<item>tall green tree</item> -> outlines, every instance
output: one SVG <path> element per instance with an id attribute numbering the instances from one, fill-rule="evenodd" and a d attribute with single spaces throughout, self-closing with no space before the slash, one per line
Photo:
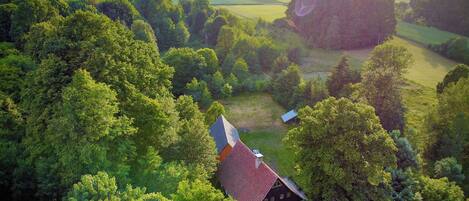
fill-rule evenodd
<path id="1" fill-rule="evenodd" d="M 434 172 L 435 178 L 441 178 L 446 177 L 450 181 L 456 182 L 456 183 L 460 184 L 464 181 L 465 177 L 465 176 L 462 172 L 462 167 L 454 157 L 448 157 L 450 158 L 445 158 L 434 163 Z"/>
<path id="2" fill-rule="evenodd" d="M 131 28 L 132 32 L 134 33 L 134 37 L 136 40 L 140 40 L 154 45 L 157 46 L 157 40 L 154 32 L 150 25 L 142 20 L 135 20 L 132 25 Z"/>
<path id="3" fill-rule="evenodd" d="M 389 131 L 397 129 L 402 130 L 404 125 L 404 121 L 403 117 L 404 109 L 402 103 L 402 97 L 400 89 L 401 85 L 403 82 L 403 76 L 412 61 L 412 55 L 403 47 L 386 43 L 378 46 L 372 51 L 370 59 L 365 63 L 362 82 L 364 89 L 364 94 L 369 104 L 375 108 L 376 113 L 380 119 L 384 129 Z"/>
<path id="4" fill-rule="evenodd" d="M 211 92 L 209 91 L 207 83 L 204 81 L 198 81 L 198 80 L 194 78 L 190 83 L 187 83 L 185 90 L 185 94 L 192 96 L 195 101 L 199 103 L 199 104 L 202 108 L 206 108 L 209 107 L 212 102 L 213 101 Z"/>
<path id="5" fill-rule="evenodd" d="M 171 49 L 164 55 L 163 59 L 165 63 L 175 68 L 175 74 L 173 80 L 173 90 L 174 94 L 178 95 L 182 94 L 187 83 L 191 82 L 192 79 L 195 78 L 201 81 L 205 72 L 207 72 L 207 64 L 204 56 L 203 56 L 193 49 L 189 48 L 181 48 L 177 49 Z"/>
<path id="6" fill-rule="evenodd" d="M 339 97 L 341 93 L 341 92 L 347 84 L 352 84 L 358 82 L 360 78 L 351 71 L 348 57 L 342 57 L 340 61 L 337 66 L 335 66 L 333 71 L 327 81 L 327 87 L 329 91 L 330 94 L 335 97 Z"/>
<path id="7" fill-rule="evenodd" d="M 288 107 L 290 103 L 294 93 L 294 89 L 296 89 L 302 81 L 302 79 L 300 73 L 299 67 L 295 65 L 290 65 L 287 69 L 282 71 L 273 82 L 272 84 L 273 96 L 275 100 L 285 107 Z"/>
<path id="8" fill-rule="evenodd" d="M 383 187 L 391 181 L 391 176 L 384 168 L 397 166 L 395 154 L 397 149 L 393 141 L 382 127 L 372 107 L 361 103 L 354 103 L 347 99 L 328 98 L 313 107 L 305 107 L 299 111 L 299 125 L 289 131 L 285 140 L 295 153 L 296 164 L 298 165 L 298 174 L 305 179 L 302 181 L 306 191 L 313 199 L 336 200 L 388 200 L 388 194 Z"/>
<path id="9" fill-rule="evenodd" d="M 207 125 L 212 125 L 220 115 L 224 115 L 226 113 L 224 107 L 220 102 L 216 101 L 214 101 L 210 106 L 207 111 L 205 115 L 205 121 Z"/>
<path id="10" fill-rule="evenodd" d="M 128 28 L 132 25 L 134 20 L 140 18 L 140 15 L 136 8 L 127 0 L 105 0 L 103 1 L 98 3 L 96 6 L 98 10 L 113 20 L 121 22 L 127 26 Z"/>

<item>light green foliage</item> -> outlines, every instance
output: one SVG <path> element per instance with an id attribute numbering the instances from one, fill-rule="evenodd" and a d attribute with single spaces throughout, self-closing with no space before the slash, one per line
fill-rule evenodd
<path id="1" fill-rule="evenodd" d="M 434 163 L 434 172 L 435 178 L 440 178 L 447 177 L 449 181 L 451 181 L 459 183 L 459 184 L 463 182 L 465 178 L 465 176 L 462 172 L 462 167 L 455 158 L 451 157 L 449 158 L 445 158 Z"/>
<path id="2" fill-rule="evenodd" d="M 246 80 L 249 76 L 249 67 L 245 60 L 241 58 L 240 58 L 238 59 L 237 59 L 233 66 L 232 70 L 231 71 L 238 79 L 238 80 L 242 81 Z"/>
<path id="3" fill-rule="evenodd" d="M 187 84 L 185 90 L 185 94 L 192 96 L 195 101 L 198 102 L 201 107 L 204 108 L 208 107 L 212 102 L 213 101 L 212 96 L 205 81 L 198 81 L 197 79 L 193 78 L 191 82 Z"/>
<path id="4" fill-rule="evenodd" d="M 219 61 L 215 51 L 212 49 L 208 48 L 198 49 L 197 52 L 198 54 L 205 58 L 205 61 L 207 65 L 207 70 L 204 72 L 207 74 L 212 74 L 216 72 L 220 69 Z"/>
<path id="5" fill-rule="evenodd" d="M 142 20 L 135 20 L 132 25 L 131 28 L 132 32 L 134 33 L 134 37 L 136 40 L 140 40 L 154 45 L 157 46 L 157 40 L 156 38 L 153 30 L 149 24 Z"/>
<path id="6" fill-rule="evenodd" d="M 136 129 L 132 127 L 132 121 L 128 118 L 124 116 L 116 116 L 119 111 L 116 93 L 110 89 L 107 85 L 95 82 L 86 71 L 80 70 L 76 72 L 70 85 L 63 90 L 62 101 L 55 114 L 49 122 L 49 126 L 46 132 L 46 136 L 43 143 L 53 154 L 48 156 L 44 154 L 42 157 L 50 159 L 56 157 L 57 162 L 49 165 L 55 169 L 56 173 L 60 180 L 61 188 L 66 188 L 75 182 L 81 175 L 89 173 L 93 174 L 100 170 L 106 170 L 111 172 L 122 180 L 128 175 L 129 160 L 133 155 L 135 151 L 135 147 L 129 142 L 128 137 L 136 133 Z"/>
<path id="7" fill-rule="evenodd" d="M 182 124 L 180 127 L 178 132 L 181 139 L 175 146 L 176 153 L 173 157 L 174 159 L 183 161 L 187 164 L 192 166 L 199 167 L 205 171 L 210 177 L 216 171 L 217 165 L 217 153 L 215 147 L 215 143 L 212 136 L 209 134 L 207 125 L 205 123 L 204 115 L 199 110 L 197 104 L 193 102 L 192 98 L 188 96 L 182 96 L 178 98 L 176 106 L 182 120 Z"/>
<path id="8" fill-rule="evenodd" d="M 224 107 L 220 102 L 216 101 L 214 101 L 210 106 L 207 111 L 205 115 L 205 121 L 207 125 L 212 125 L 220 115 L 224 115 L 226 113 Z"/>
<path id="9" fill-rule="evenodd" d="M 412 55 L 403 47 L 386 43 L 376 47 L 371 54 L 371 58 L 365 63 L 364 71 L 362 75 L 363 78 L 362 83 L 364 88 L 363 92 L 369 104 L 375 108 L 376 113 L 379 117 L 384 128 L 389 131 L 396 129 L 402 130 L 404 125 L 402 100 L 400 88 L 402 83 L 402 77 L 411 63 L 412 63 Z"/>
<path id="10" fill-rule="evenodd" d="M 430 178 L 426 176 L 421 176 L 419 180 L 420 182 L 420 187 L 419 191 L 424 201 L 464 201 L 464 194 L 462 190 L 453 182 L 449 182 L 447 178 L 435 179 Z"/>
<path id="11" fill-rule="evenodd" d="M 373 107 L 359 103 L 353 103 L 347 99 L 329 98 L 317 104 L 314 108 L 306 107 L 299 111 L 300 124 L 289 131 L 285 140 L 294 151 L 299 175 L 304 178 L 303 182 L 306 192 L 313 196 L 312 199 L 340 200 L 387 200 L 387 195 L 381 186 L 389 183 L 392 176 L 383 169 L 396 166 L 396 159 L 395 154 L 397 150 L 393 141 L 381 126 L 378 118 L 374 113 Z"/>
<path id="12" fill-rule="evenodd" d="M 206 43 L 210 45 L 215 46 L 218 40 L 218 36 L 221 28 L 222 27 L 227 24 L 228 24 L 228 22 L 225 16 L 213 16 L 214 18 L 211 17 L 206 23 L 203 31 L 204 33 L 204 38 Z"/>
<path id="13" fill-rule="evenodd" d="M 230 201 L 234 200 L 230 198 L 225 198 L 224 194 L 219 190 L 211 186 L 211 184 L 205 181 L 196 180 L 192 182 L 186 181 L 182 181 L 178 186 L 177 192 L 171 196 L 174 201 L 197 201 L 201 200 L 210 201 Z"/>
<path id="14" fill-rule="evenodd" d="M 221 72 L 219 71 L 218 71 L 211 77 L 209 86 L 215 99 L 218 99 L 224 97 L 223 90 L 224 84 L 225 86 L 225 81 L 223 76 Z"/>
<path id="15" fill-rule="evenodd" d="M 234 14 L 243 18 L 254 19 L 262 19 L 271 22 L 275 20 L 286 16 L 285 13 L 287 7 L 283 5 L 274 4 L 262 4 L 264 3 L 258 4 L 257 2 L 253 4 L 235 5 L 218 5 L 217 8 L 222 8 L 228 10 Z M 233 4 L 243 4 L 242 1 L 237 1 Z"/>
<path id="16" fill-rule="evenodd" d="M 104 200 L 111 201 L 124 201 L 139 200 L 146 201 L 144 200 L 159 201 L 170 201 L 158 193 L 145 194 L 145 189 L 138 188 L 134 188 L 133 189 L 131 185 L 127 185 L 124 191 L 119 191 L 117 187 L 116 181 L 114 177 L 110 176 L 105 172 L 99 172 L 95 175 L 86 175 L 82 176 L 80 182 L 74 184 L 72 189 L 68 193 L 64 200 L 73 201 L 83 201 L 87 200 L 94 201 Z"/>
<path id="17" fill-rule="evenodd" d="M 177 49 L 171 49 L 164 55 L 163 59 L 165 63 L 175 68 L 175 74 L 173 80 L 173 90 L 175 94 L 182 94 L 184 87 L 194 78 L 201 80 L 203 75 L 207 72 L 207 64 L 204 57 L 200 54 L 199 54 L 194 50 L 190 48 L 181 48 Z"/>
<path id="18" fill-rule="evenodd" d="M 409 23 L 401 21 L 397 23 L 396 29 L 397 35 L 404 38 L 420 43 L 424 45 L 429 45 L 433 44 L 434 45 L 443 43 L 447 41 L 452 38 L 460 37 L 460 35 L 453 33 L 444 31 L 434 27 L 414 24 Z"/>

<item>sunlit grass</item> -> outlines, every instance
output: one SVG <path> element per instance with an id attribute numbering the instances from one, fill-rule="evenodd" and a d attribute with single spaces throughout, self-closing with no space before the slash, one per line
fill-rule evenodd
<path id="1" fill-rule="evenodd" d="M 216 7 L 224 8 L 241 17 L 245 18 L 254 19 L 261 18 L 267 21 L 271 22 L 276 19 L 280 18 L 285 17 L 285 12 L 287 8 L 286 6 L 282 5 L 221 5 Z"/>

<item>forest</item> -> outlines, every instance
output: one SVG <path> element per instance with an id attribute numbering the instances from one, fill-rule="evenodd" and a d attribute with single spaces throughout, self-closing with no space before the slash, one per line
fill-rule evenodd
<path id="1" fill-rule="evenodd" d="M 261 149 L 266 156 L 265 161 L 281 174 L 293 178 L 310 200 L 359 201 L 469 201 L 469 11 L 469 0 L 312 0 L 273 1 L 248 0 L 232 4 L 229 0 L 133 0 L 0 0 L 0 200 L 86 200 L 225 201 L 236 200 L 220 184 L 217 173 L 220 163 L 215 142 L 209 130 L 219 116 L 224 115 L 239 128 L 241 138 L 248 146 Z M 282 7 L 281 16 L 272 16 L 270 20 L 240 16 L 229 7 L 258 6 L 264 3 Z M 280 115 L 290 109 L 298 112 L 297 122 L 289 124 L 279 123 Z M 438 29 L 440 40 L 413 33 L 414 30 Z M 416 57 L 415 49 L 424 53 Z"/>

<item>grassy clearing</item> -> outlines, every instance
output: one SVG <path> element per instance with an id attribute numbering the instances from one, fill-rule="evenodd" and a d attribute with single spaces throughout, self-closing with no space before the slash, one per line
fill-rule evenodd
<path id="1" fill-rule="evenodd" d="M 397 37 L 394 37 L 391 42 L 394 44 L 403 46 L 407 48 L 410 53 L 412 53 L 413 57 L 415 61 L 413 65 L 409 68 L 407 73 L 405 74 L 405 78 L 427 87 L 431 88 L 435 88 L 436 84 L 442 80 L 446 74 L 456 63 L 424 47 L 424 46 L 408 40 Z"/>
<path id="2" fill-rule="evenodd" d="M 265 161 L 282 176 L 289 176 L 291 177 L 295 175 L 294 166 L 295 164 L 292 151 L 286 148 L 282 141 L 283 138 L 286 132 L 275 132 L 258 131 L 254 132 L 245 133 L 241 134 L 241 138 L 245 144 L 249 146 L 252 149 L 256 149 L 260 150 L 265 157 Z"/>
<path id="3" fill-rule="evenodd" d="M 434 107 L 437 103 L 436 92 L 434 88 L 427 87 L 416 83 L 411 81 L 407 81 L 406 85 L 402 88 L 403 102 L 406 109 L 405 115 L 406 127 L 406 135 L 411 143 L 415 146 L 416 150 L 420 153 L 424 153 L 427 143 L 431 141 L 430 136 L 424 132 L 424 124 L 425 118 L 430 109 Z"/>
<path id="4" fill-rule="evenodd" d="M 276 19 L 280 18 L 285 17 L 285 12 L 287 8 L 286 6 L 282 5 L 219 5 L 217 7 L 226 9 L 239 16 L 245 18 L 254 19 L 261 18 L 267 21 L 271 22 Z"/>
<path id="5" fill-rule="evenodd" d="M 269 94 L 263 93 L 255 93 L 253 94 L 245 94 L 234 97 L 227 99 L 221 101 L 225 107 L 226 111 L 226 115 L 228 119 L 235 127 L 240 128 L 245 128 L 253 131 L 264 130 L 284 131 L 285 127 L 281 121 L 280 116 L 286 111 L 280 105 L 275 102 Z"/>
<path id="6" fill-rule="evenodd" d="M 250 131 L 241 134 L 241 140 L 252 149 L 258 149 L 265 155 L 265 161 L 281 174 L 283 176 L 290 176 L 294 175 L 294 162 L 292 156 L 292 152 L 285 147 L 282 140 L 287 131 L 285 125 L 281 122 L 280 117 L 285 111 L 282 107 L 275 102 L 269 94 L 263 93 L 252 93 L 250 94 L 245 94 L 227 99 L 221 101 L 225 107 L 226 111 L 226 117 L 232 124 L 238 128 L 246 128 Z"/>
<path id="7" fill-rule="evenodd" d="M 452 38 L 457 37 L 463 37 L 457 34 L 440 30 L 436 28 L 432 27 L 423 26 L 400 21 L 397 25 L 396 30 L 398 36 L 420 43 L 424 45 L 435 44 L 440 44 Z"/>

